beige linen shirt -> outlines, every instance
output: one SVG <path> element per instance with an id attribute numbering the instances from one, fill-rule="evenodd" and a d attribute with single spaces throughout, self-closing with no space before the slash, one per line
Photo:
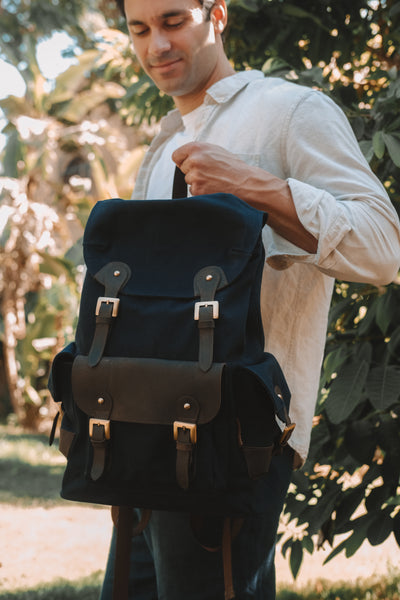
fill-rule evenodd
<path id="1" fill-rule="evenodd" d="M 194 140 L 221 145 L 250 165 L 257 166 L 288 182 L 299 218 L 304 227 L 318 239 L 317 254 L 310 254 L 286 240 L 266 225 L 263 231 L 266 259 L 262 286 L 261 305 L 267 352 L 272 352 L 281 364 L 292 393 L 290 416 L 297 426 L 289 443 L 304 460 L 307 456 L 326 336 L 327 320 L 335 278 L 347 281 L 368 282 L 376 285 L 387 284 L 395 278 L 400 264 L 400 244 L 399 221 L 384 188 L 370 170 L 344 114 L 332 101 L 320 92 L 276 78 L 265 78 L 260 71 L 244 71 L 219 81 L 208 90 L 202 108 L 200 121 L 192 134 Z M 152 173 L 156 176 L 158 165 L 171 160 L 170 181 L 166 181 L 167 199 L 172 186 L 174 167 L 170 156 L 165 156 L 166 144 L 171 150 L 171 138 L 185 129 L 179 112 L 174 110 L 162 120 L 160 133 L 154 139 L 144 159 L 133 194 L 133 199 L 149 199 L 147 191 Z"/>

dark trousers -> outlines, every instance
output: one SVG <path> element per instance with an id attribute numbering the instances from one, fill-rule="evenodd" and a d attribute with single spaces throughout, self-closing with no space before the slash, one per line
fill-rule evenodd
<path id="1" fill-rule="evenodd" d="M 189 514 L 162 511 L 153 511 L 150 521 L 143 534 L 132 539 L 130 579 L 129 586 L 131 600 L 224 600 L 224 584 L 222 555 L 221 551 L 209 552 L 203 548 L 193 534 Z M 273 458 L 267 479 L 268 495 L 266 501 L 266 510 L 263 515 L 246 518 L 239 533 L 232 543 L 232 557 L 233 579 L 237 600 L 275 600 L 275 568 L 274 564 L 276 535 L 280 516 L 292 474 L 293 452 L 288 449 L 281 455 Z M 115 549 L 115 531 L 112 538 L 106 572 L 100 600 L 111 600 Z"/>

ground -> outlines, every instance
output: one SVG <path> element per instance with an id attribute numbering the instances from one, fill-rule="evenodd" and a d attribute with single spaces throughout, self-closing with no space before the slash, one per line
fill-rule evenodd
<path id="1" fill-rule="evenodd" d="M 105 565 L 111 528 L 110 512 L 108 508 L 98 508 L 66 502 L 53 507 L 24 507 L 7 504 L 2 504 L 0 514 L 0 527 L 2 540 L 7 542 L 0 545 L 0 590 L 18 588 L 28 589 L 58 578 L 71 580 L 90 575 L 96 571 L 102 571 Z M 372 547 L 366 542 L 351 559 L 346 559 L 342 553 L 325 566 L 321 566 L 330 549 L 316 552 L 311 556 L 306 556 L 297 581 L 298 587 L 304 587 L 309 581 L 315 582 L 321 579 L 347 582 L 365 579 L 374 576 L 381 578 L 400 569 L 400 551 L 392 535 L 382 546 Z M 278 551 L 277 556 L 277 579 L 280 584 L 291 585 L 293 581 L 287 563 Z"/>

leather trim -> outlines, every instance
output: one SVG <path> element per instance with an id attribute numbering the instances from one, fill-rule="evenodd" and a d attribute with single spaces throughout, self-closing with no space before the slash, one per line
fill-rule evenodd
<path id="1" fill-rule="evenodd" d="M 64 429 L 61 426 L 60 430 L 59 443 L 59 450 L 67 459 L 69 454 L 69 453 L 72 443 L 74 440 L 76 434 L 74 432 Z"/>
<path id="2" fill-rule="evenodd" d="M 194 276 L 194 293 L 200 296 L 200 303 L 197 303 L 198 311 L 199 345 L 199 366 L 201 370 L 205 372 L 209 370 L 213 362 L 214 342 L 214 333 L 215 323 L 214 308 L 206 304 L 209 301 L 214 301 L 215 295 L 217 290 L 227 284 L 226 276 L 221 268 L 217 266 L 204 267 Z"/>
<path id="3" fill-rule="evenodd" d="M 203 424 L 210 422 L 218 414 L 221 404 L 221 383 L 224 363 L 214 363 L 206 374 L 200 370 L 197 362 L 186 362 L 155 359 L 117 357 L 104 357 L 96 367 L 90 367 L 86 356 L 78 355 L 73 363 L 72 372 L 72 388 L 74 399 L 79 408 L 90 417 L 104 418 L 106 412 L 109 420 L 150 424 L 172 424 L 176 421 Z"/>
<path id="4" fill-rule="evenodd" d="M 274 445 L 262 447 L 255 447 L 243 446 L 242 448 L 248 471 L 249 477 L 254 480 L 260 478 L 268 472 L 273 453 Z"/>
<path id="5" fill-rule="evenodd" d="M 89 353 L 89 364 L 93 367 L 97 365 L 101 359 L 106 346 L 108 336 L 112 326 L 113 320 L 116 316 L 118 312 L 117 308 L 119 302 L 118 295 L 131 276 L 131 271 L 128 265 L 122 262 L 113 261 L 107 264 L 95 275 L 95 279 L 105 287 L 104 296 L 99 298 L 99 311 L 96 310 L 96 323 L 94 335 Z"/>

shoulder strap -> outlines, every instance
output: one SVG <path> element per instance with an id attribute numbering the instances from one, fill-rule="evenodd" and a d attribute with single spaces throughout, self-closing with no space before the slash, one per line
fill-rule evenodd
<path id="1" fill-rule="evenodd" d="M 188 194 L 188 191 L 184 173 L 176 166 L 174 176 L 173 187 L 172 198 L 175 199 L 182 198 L 186 198 Z"/>

